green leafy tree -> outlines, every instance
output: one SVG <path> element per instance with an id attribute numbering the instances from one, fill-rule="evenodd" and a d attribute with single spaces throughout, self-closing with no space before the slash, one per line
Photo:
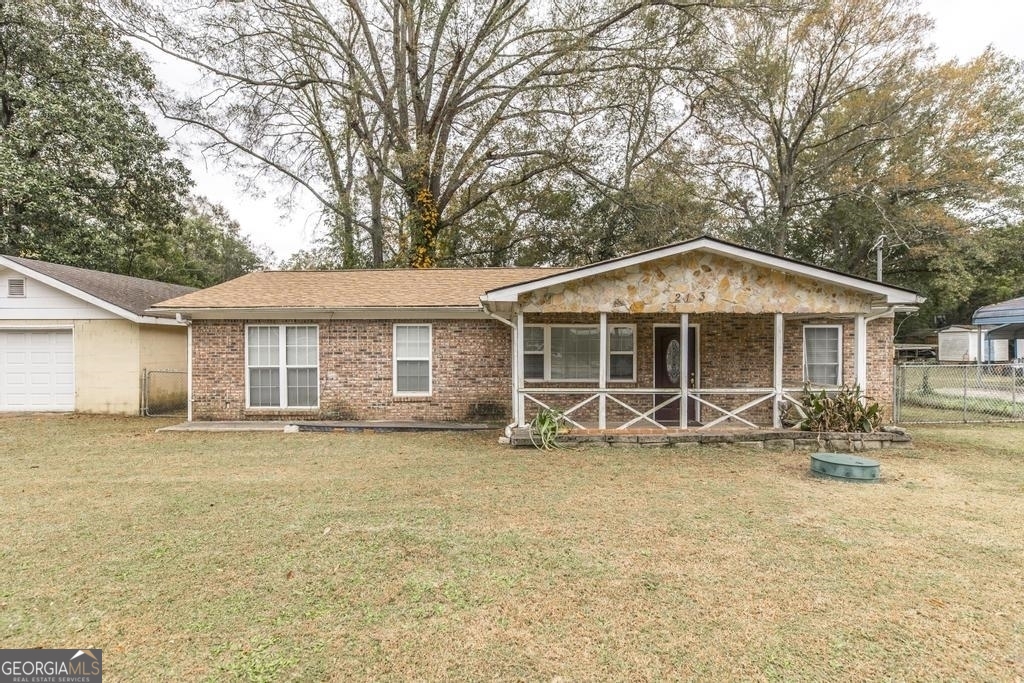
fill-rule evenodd
<path id="1" fill-rule="evenodd" d="M 167 155 L 167 143 L 160 137 L 138 102 L 155 87 L 152 73 L 138 52 L 108 23 L 90 0 L 0 0 L 0 251 L 134 275 L 144 275 L 152 251 L 164 242 L 163 232 L 183 215 L 181 202 L 191 183 L 185 167 Z"/>
<path id="2" fill-rule="evenodd" d="M 271 267 L 273 263 L 273 254 L 265 247 L 257 246 L 246 236 L 241 233 L 240 225 L 234 221 L 223 207 L 201 197 L 187 199 L 184 216 L 175 223 L 158 232 L 159 242 L 139 263 L 139 272 L 145 277 L 198 287 L 207 287 L 253 271 Z"/>
<path id="3" fill-rule="evenodd" d="M 799 5 L 784 1 L 773 3 L 778 11 L 723 17 L 720 77 L 712 80 L 705 107 L 699 111 L 702 154 L 697 158 L 714 198 L 721 204 L 726 229 L 740 240 L 781 255 L 794 255 L 793 237 L 814 222 L 807 220 L 846 189 L 833 187 L 837 165 L 854 166 L 866 151 L 890 144 L 904 134 L 902 114 L 923 94 L 918 64 L 930 57 L 925 36 L 929 20 L 914 11 L 910 0 L 820 0 Z"/>
<path id="4" fill-rule="evenodd" d="M 699 154 L 684 159 L 707 184 L 708 198 L 719 203 L 719 229 L 732 238 L 763 249 L 869 277 L 875 276 L 874 243 L 884 234 L 885 280 L 918 290 L 929 299 L 924 309 L 903 331 L 940 319 L 964 323 L 963 312 L 996 282 L 1019 269 L 995 257 L 991 245 L 1005 243 L 1004 232 L 1021 221 L 1024 157 L 1024 70 L 1022 64 L 990 50 L 969 61 L 939 62 L 929 42 L 930 20 L 910 0 L 820 0 L 771 13 L 734 15 L 722 24 L 721 78 L 712 79 L 706 106 L 699 110 Z"/>

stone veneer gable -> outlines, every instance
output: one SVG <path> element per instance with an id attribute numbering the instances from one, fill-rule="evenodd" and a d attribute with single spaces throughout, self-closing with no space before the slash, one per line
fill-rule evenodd
<path id="1" fill-rule="evenodd" d="M 524 311 L 531 313 L 568 313 L 591 312 L 626 313 L 733 313 L 740 314 L 774 312 L 811 314 L 866 313 L 870 311 L 871 296 L 835 285 L 703 251 L 696 251 L 644 263 L 554 286 L 525 295 L 522 302 Z"/>

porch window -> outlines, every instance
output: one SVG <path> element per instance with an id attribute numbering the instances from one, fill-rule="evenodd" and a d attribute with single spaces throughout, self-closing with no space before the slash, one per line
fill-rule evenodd
<path id="1" fill-rule="evenodd" d="M 246 357 L 248 389 L 247 393 L 248 407 L 258 408 L 300 407 L 305 408 L 318 406 L 318 327 L 308 325 L 255 325 L 247 327 Z"/>
<path id="2" fill-rule="evenodd" d="M 550 380 L 598 380 L 599 376 L 600 357 L 599 353 L 600 343 L 598 327 L 589 326 L 585 327 L 550 327 L 551 350 L 550 355 Z"/>
<path id="3" fill-rule="evenodd" d="M 431 379 L 431 362 L 432 326 L 428 324 L 395 324 L 394 329 L 394 366 L 393 370 L 394 384 L 393 388 L 395 395 L 418 396 L 429 396 L 432 390 Z"/>
<path id="4" fill-rule="evenodd" d="M 600 327 L 596 325 L 524 325 L 523 353 L 524 359 L 524 379 L 542 381 L 598 381 L 600 372 Z M 613 381 L 633 381 L 635 377 L 635 325 L 608 325 L 608 380 Z"/>
<path id="5" fill-rule="evenodd" d="M 837 386 L 841 385 L 842 375 L 841 371 L 842 365 L 842 325 L 808 325 L 803 327 L 804 333 L 804 380 L 810 384 L 824 386 Z"/>
<path id="6" fill-rule="evenodd" d="M 545 376 L 545 328 L 541 326 L 526 326 L 524 330 L 523 350 L 524 354 L 524 375 L 526 379 L 544 380 Z"/>
<path id="7" fill-rule="evenodd" d="M 630 325 L 610 325 L 609 330 L 609 381 L 633 381 L 635 377 L 635 328 Z"/>

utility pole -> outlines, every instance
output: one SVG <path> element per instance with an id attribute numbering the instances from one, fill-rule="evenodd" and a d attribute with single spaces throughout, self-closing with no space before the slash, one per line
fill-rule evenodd
<path id="1" fill-rule="evenodd" d="M 876 252 L 876 280 L 881 283 L 883 279 L 883 255 L 882 248 L 887 235 L 883 234 L 878 237 L 871 249 Z"/>

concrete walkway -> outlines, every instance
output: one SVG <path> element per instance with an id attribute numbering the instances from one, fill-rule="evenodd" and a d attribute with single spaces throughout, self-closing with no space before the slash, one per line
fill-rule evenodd
<path id="1" fill-rule="evenodd" d="M 268 432 L 284 432 L 289 423 L 276 421 L 211 421 L 209 422 L 186 422 L 161 428 L 156 431 L 160 432 Z"/>
<path id="2" fill-rule="evenodd" d="M 395 432 L 454 431 L 473 431 L 497 429 L 494 425 L 476 423 L 391 421 L 323 421 L 311 422 L 289 421 L 195 421 L 159 428 L 157 432 Z"/>

